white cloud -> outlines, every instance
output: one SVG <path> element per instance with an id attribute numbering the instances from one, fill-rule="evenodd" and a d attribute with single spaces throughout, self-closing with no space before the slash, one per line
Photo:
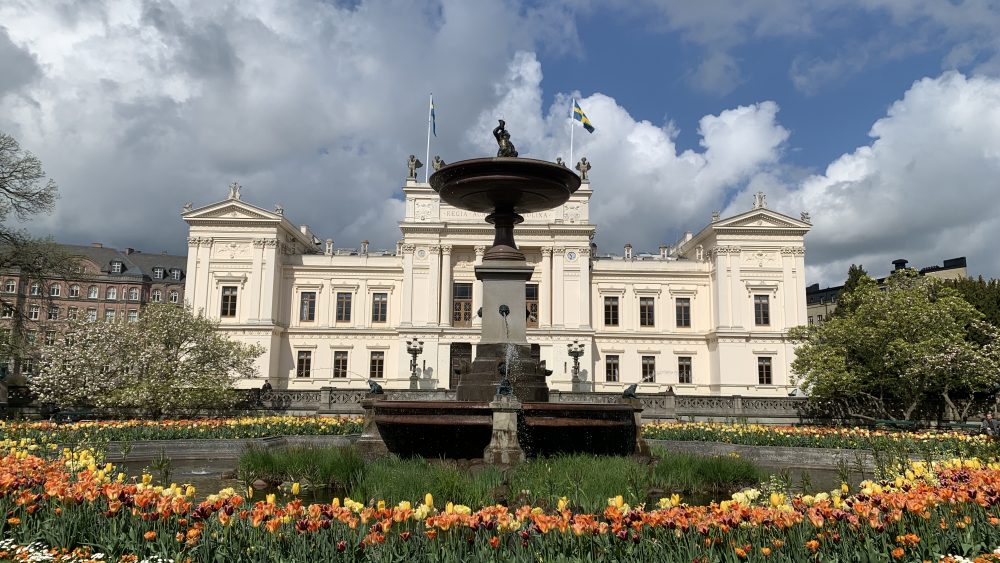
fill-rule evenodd
<path id="1" fill-rule="evenodd" d="M 892 258 L 906 258 L 916 267 L 938 264 L 945 258 L 968 256 L 971 272 L 1000 272 L 1000 259 L 995 251 L 995 241 L 1000 239 L 1000 201 L 996 185 L 1000 166 L 1000 78 L 967 77 L 953 71 L 937 77 L 919 80 L 871 128 L 872 143 L 845 154 L 830 164 L 825 171 L 790 186 L 777 181 L 768 195 L 773 207 L 782 210 L 810 209 L 814 227 L 807 240 L 809 279 L 826 283 L 841 282 L 850 263 L 863 263 L 874 276 L 888 272 Z M 747 201 L 753 186 L 747 188 L 735 201 Z"/>
<path id="2" fill-rule="evenodd" d="M 662 242 L 673 243 L 683 230 L 700 228 L 707 222 L 713 209 L 720 207 L 731 187 L 744 183 L 777 162 L 789 132 L 776 123 L 777 104 L 769 102 L 740 107 L 704 117 L 699 121 L 702 151 L 678 151 L 673 138 L 675 131 L 672 125 L 657 126 L 647 121 L 637 121 L 610 96 L 597 94 L 577 99 L 598 131 L 592 135 L 577 129 L 574 160 L 586 155 L 593 164 L 591 176 L 595 193 L 591 207 L 591 219 L 599 226 L 598 240 L 603 250 L 619 250 L 626 241 L 644 249 L 653 249 Z M 469 135 L 482 152 L 496 150 L 490 132 L 500 114 L 509 119 L 512 140 L 522 155 L 552 160 L 558 156 L 568 159 L 569 145 L 568 112 L 571 94 L 562 94 L 546 109 L 541 96 L 542 67 L 532 53 L 520 53 L 512 60 L 504 79 L 497 84 L 502 96 L 497 106 L 480 114 L 479 123 Z"/>

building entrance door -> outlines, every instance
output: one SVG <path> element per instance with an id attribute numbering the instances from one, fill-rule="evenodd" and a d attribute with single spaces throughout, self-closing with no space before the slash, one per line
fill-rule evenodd
<path id="1" fill-rule="evenodd" d="M 459 372 L 463 360 L 471 363 L 472 359 L 472 347 L 471 343 L 452 343 L 450 346 L 450 359 L 449 384 L 449 389 L 456 389 L 460 379 Z"/>

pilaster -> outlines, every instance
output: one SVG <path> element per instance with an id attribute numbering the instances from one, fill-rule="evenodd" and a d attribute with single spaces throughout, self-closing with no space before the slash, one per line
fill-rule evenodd
<path id="1" fill-rule="evenodd" d="M 475 313 L 483 304 L 483 282 L 477 279 L 473 285 L 473 327 L 481 326 L 483 320 Z M 487 247 L 482 245 L 478 245 L 474 247 L 475 255 L 475 266 L 480 266 L 483 262 L 483 258 Z"/>
<path id="2" fill-rule="evenodd" d="M 438 308 L 439 314 L 439 324 L 443 326 L 447 326 L 451 324 L 451 311 L 453 279 L 452 256 L 452 245 L 442 245 L 440 248 L 441 255 L 439 268 L 441 281 L 439 290 L 436 294 L 440 297 L 440 301 L 435 301 L 434 305 Z"/>
<path id="3" fill-rule="evenodd" d="M 552 305 L 552 257 L 553 251 L 551 247 L 541 247 L 541 256 L 539 288 L 539 327 L 546 328 L 550 327 L 552 323 L 552 317 L 551 313 Z"/>
<path id="4" fill-rule="evenodd" d="M 565 292 L 562 291 L 564 284 L 564 273 L 565 247 L 553 247 L 552 252 L 553 271 L 552 278 L 552 307 L 553 311 L 552 318 L 552 326 L 555 328 L 563 328 L 565 324 L 564 297 Z"/>

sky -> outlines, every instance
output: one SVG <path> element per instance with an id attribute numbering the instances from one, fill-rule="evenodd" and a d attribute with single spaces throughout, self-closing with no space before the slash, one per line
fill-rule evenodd
<path id="1" fill-rule="evenodd" d="M 449 162 L 496 153 L 491 130 L 502 116 L 522 157 L 569 159 L 569 105 L 575 97 L 597 130 L 575 129 L 574 160 L 585 155 L 592 164 L 591 215 L 600 252 L 619 252 L 626 242 L 649 252 L 707 224 L 714 210 L 726 216 L 749 210 L 756 192 L 765 191 L 769 208 L 796 218 L 809 211 L 814 226 L 806 239 L 807 280 L 825 285 L 841 284 L 851 263 L 860 263 L 873 275 L 885 275 L 897 257 L 919 268 L 966 255 L 971 274 L 1000 278 L 1000 196 L 1000 4 L 984 0 L 619 0 L 484 1 L 470 0 L 242 0 L 0 0 L 0 128 L 40 158 L 61 192 L 54 211 L 24 224 L 32 233 L 72 244 L 96 243 L 151 252 L 186 253 L 186 226 L 179 216 L 185 202 L 198 207 L 224 199 L 231 181 L 240 182 L 244 201 L 269 209 L 281 203 L 288 218 L 347 248 L 369 238 L 374 249 L 394 247 L 403 210 L 401 187 L 410 153 L 424 159 L 429 93 L 434 93 L 437 134 L 430 150 Z"/>

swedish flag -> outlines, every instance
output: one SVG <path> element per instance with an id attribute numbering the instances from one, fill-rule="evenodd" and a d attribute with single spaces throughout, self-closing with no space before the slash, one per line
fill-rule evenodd
<path id="1" fill-rule="evenodd" d="M 436 138 L 436 122 L 435 107 L 433 102 L 433 98 L 431 95 L 430 102 L 430 115 L 433 134 Z"/>
<path id="2" fill-rule="evenodd" d="M 576 101 L 574 99 L 573 104 L 573 119 L 580 122 L 585 129 L 590 133 L 594 133 L 595 128 L 590 121 Z"/>

